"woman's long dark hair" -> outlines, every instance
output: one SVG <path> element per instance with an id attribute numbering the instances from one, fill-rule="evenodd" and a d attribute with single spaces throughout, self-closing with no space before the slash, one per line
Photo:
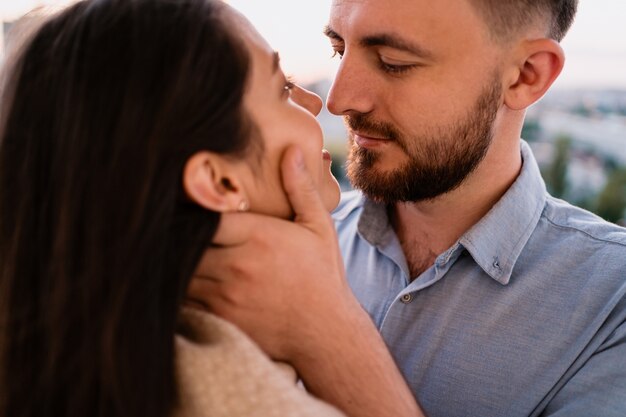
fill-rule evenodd
<path id="1" fill-rule="evenodd" d="M 2 99 L 0 146 L 0 415 L 13 417 L 80 416 L 167 416 L 176 402 L 173 361 L 173 339 L 178 306 L 198 260 L 214 234 L 220 217 L 188 202 L 181 187 L 185 161 L 200 149 L 241 157 L 249 153 L 249 123 L 241 106 L 250 62 L 245 47 L 223 17 L 224 6 L 212 0 L 88 0 L 76 4 L 47 20 L 22 48 L 8 75 Z"/>

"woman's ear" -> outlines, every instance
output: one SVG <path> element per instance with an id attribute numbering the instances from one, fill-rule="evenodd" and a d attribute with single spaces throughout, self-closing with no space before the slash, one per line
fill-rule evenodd
<path id="1" fill-rule="evenodd" d="M 509 84 L 504 93 L 504 102 L 511 110 L 524 110 L 540 99 L 560 74 L 565 61 L 564 53 L 557 41 L 543 38 L 524 42 L 520 47 L 517 62 L 509 69 Z"/>
<path id="2" fill-rule="evenodd" d="M 187 162 L 183 172 L 183 187 L 188 197 L 197 204 L 209 210 L 217 212 L 244 211 L 248 210 L 248 203 L 242 187 L 235 174 L 234 170 L 222 156 L 206 151 L 195 153 Z"/>

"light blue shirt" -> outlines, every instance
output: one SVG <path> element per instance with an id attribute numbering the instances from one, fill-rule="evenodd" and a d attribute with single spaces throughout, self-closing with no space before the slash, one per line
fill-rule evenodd
<path id="1" fill-rule="evenodd" d="M 468 231 L 448 250 L 437 258 L 433 266 L 412 281 L 398 239 L 389 223 L 385 207 L 374 203 L 356 192 L 346 193 L 334 215 L 350 286 L 379 329 L 411 388 L 429 417 L 514 417 L 519 416 L 626 417 L 626 230 L 548 195 L 535 160 L 527 144 L 522 142 L 523 169 L 515 182 L 490 212 Z"/>

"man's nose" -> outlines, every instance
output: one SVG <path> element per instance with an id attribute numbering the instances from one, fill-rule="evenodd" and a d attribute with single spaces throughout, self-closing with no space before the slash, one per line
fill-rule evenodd
<path id="1" fill-rule="evenodd" d="M 365 62 L 358 63 L 358 57 L 353 57 L 346 53 L 342 60 L 328 95 L 327 102 L 327 107 L 330 112 L 336 115 L 348 115 L 354 113 L 366 114 L 372 111 L 374 101 L 372 98 L 375 86 L 370 71 L 372 71 Z"/>
<path id="2" fill-rule="evenodd" d="M 315 116 L 319 114 L 322 108 L 323 104 L 322 99 L 316 94 L 306 89 L 297 85 L 292 88 L 291 99 L 299 105 L 305 108 Z"/>

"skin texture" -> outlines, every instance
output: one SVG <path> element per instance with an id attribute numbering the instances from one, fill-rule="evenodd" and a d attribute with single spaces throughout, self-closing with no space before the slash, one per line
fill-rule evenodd
<path id="1" fill-rule="evenodd" d="M 457 156 L 470 154 L 481 141 L 481 137 L 452 134 L 478 114 L 476 107 L 487 96 L 492 102 L 481 106 L 492 116 L 483 121 L 490 122 L 490 143 L 485 154 L 473 155 L 477 163 L 457 186 L 415 201 L 391 201 L 391 219 L 402 243 L 412 276 L 416 277 L 433 263 L 436 256 L 448 248 L 489 210 L 514 181 L 521 168 L 519 141 L 525 109 L 543 95 L 560 71 L 563 62 L 562 51 L 556 42 L 542 38 L 542 28 L 530 27 L 523 37 L 506 43 L 496 43 L 490 35 L 488 28 L 470 2 L 463 0 L 444 0 L 439 2 L 388 0 L 333 1 L 327 33 L 333 48 L 343 58 L 328 98 L 328 110 L 349 120 L 364 117 L 389 126 L 399 133 L 400 140 L 378 141 L 372 145 L 358 146 L 359 134 L 367 136 L 368 132 L 351 131 L 352 154 L 351 171 L 366 182 L 365 190 L 390 174 L 405 169 L 412 156 L 418 160 L 416 169 L 430 166 L 432 181 Z M 358 157 L 363 152 L 373 153 L 375 162 L 364 167 Z M 428 154 L 438 147 L 446 153 Z M 500 94 L 485 94 L 490 87 Z M 396 45 L 411 45 L 408 51 Z M 395 43 L 379 39 L 394 39 Z M 415 195 L 419 196 L 419 185 Z"/>
<path id="2" fill-rule="evenodd" d="M 322 158 L 323 136 L 320 125 L 315 119 L 322 107 L 322 100 L 316 95 L 287 81 L 282 71 L 276 66 L 278 55 L 251 26 L 246 38 L 249 48 L 252 52 L 252 72 L 248 91 L 244 101 L 247 109 L 264 140 L 264 153 L 261 159 L 262 173 L 255 181 L 249 192 L 252 210 L 272 214 L 282 217 L 288 217 L 292 214 L 278 174 L 283 151 L 290 145 L 298 145 L 304 156 L 305 165 L 311 174 L 326 209 L 332 211 L 339 201 L 339 185 L 330 172 L 330 160 Z"/>
<path id="3" fill-rule="evenodd" d="M 279 56 L 266 42 L 243 16 L 227 6 L 223 10 L 224 18 L 232 21 L 232 26 L 236 27 L 251 57 L 251 65 L 246 93 L 244 97 L 244 107 L 253 125 L 253 143 L 253 149 L 245 160 L 240 160 L 202 152 L 191 158 L 185 173 L 185 184 L 188 195 L 194 200 L 205 207 L 220 212 L 245 209 L 254 212 L 284 218 L 292 218 L 294 214 L 288 201 L 280 177 L 280 162 L 284 152 L 289 146 L 296 145 L 301 149 L 306 167 L 327 211 L 334 209 L 339 201 L 339 185 L 330 170 L 331 159 L 322 157 L 323 137 L 321 127 L 315 118 L 323 106 L 319 96 L 287 80 L 279 64 Z"/>
<path id="4" fill-rule="evenodd" d="M 500 93 L 499 84 L 487 85 L 467 116 L 450 124 L 430 130 L 424 134 L 407 136 L 402 134 L 391 124 L 379 121 L 373 121 L 371 115 L 355 113 L 344 117 L 350 129 L 350 152 L 348 160 L 348 175 L 353 186 L 361 190 L 372 200 L 389 204 L 399 202 L 414 202 L 432 199 L 458 188 L 475 169 L 484 157 L 491 143 L 492 137 L 491 127 L 497 111 L 497 102 Z M 392 168 L 381 172 L 379 168 L 387 154 L 385 148 L 396 146 L 402 151 L 405 161 Z M 372 136 L 378 139 L 363 139 Z"/>
<path id="5" fill-rule="evenodd" d="M 391 416 L 419 416 L 423 415 L 373 324 L 348 287 L 332 221 L 305 166 L 300 149 L 291 146 L 286 152 L 281 165 L 282 177 L 291 206 L 296 214 L 293 223 L 252 213 L 225 213 L 215 241 L 221 247 L 206 252 L 189 287 L 188 296 L 195 303 L 236 324 L 254 340 L 270 357 L 293 365 L 309 392 L 334 405 L 350 416 L 368 417 Z M 258 273 L 269 263 L 273 265 L 286 265 L 288 269 L 273 272 L 272 284 L 268 286 L 268 274 Z M 295 254 L 304 255 L 308 253 L 317 255 L 292 258 Z"/>
<path id="6" fill-rule="evenodd" d="M 331 8 L 328 32 L 333 49 L 344 55 L 326 104 L 332 113 L 354 119 L 360 117 L 390 127 L 401 136 L 402 146 L 396 141 L 373 141 L 362 132 L 351 132 L 353 142 L 364 144 L 375 157 L 367 170 L 371 178 L 405 167 L 411 155 L 423 157 L 422 152 L 437 141 L 458 150 L 470 145 L 455 138 L 453 126 L 462 126 L 491 85 L 497 94 L 490 95 L 490 142 L 483 157 L 456 188 L 432 198 L 411 202 L 389 202 L 389 212 L 414 278 L 431 265 L 437 255 L 446 250 L 494 205 L 515 179 L 522 165 L 519 139 L 526 108 L 541 97 L 560 73 L 565 59 L 557 42 L 545 38 L 545 30 L 538 22 L 510 41 L 496 43 L 488 35 L 488 28 L 467 0 L 410 0 L 335 0 Z M 354 301 L 346 292 L 335 239 L 327 214 L 317 209 L 308 186 L 289 187 L 284 183 L 296 215 L 295 222 L 281 222 L 268 218 L 234 215 L 224 217 L 218 234 L 225 247 L 207 251 L 189 293 L 209 308 L 238 323 L 272 356 L 293 363 L 313 392 L 341 407 L 347 414 L 363 416 L 418 415 L 416 409 L 395 406 L 406 403 L 402 396 L 407 386 L 396 378 L 394 365 L 385 369 L 385 353 L 354 306 Z M 289 153 L 283 165 L 285 179 L 295 176 Z M 361 331 L 359 347 L 343 335 L 352 335 L 357 325 Z M 389 73 L 389 67 L 411 65 L 406 71 Z M 375 370 L 366 376 L 358 372 L 371 364 Z M 293 205 L 304 199 L 306 204 Z"/>

